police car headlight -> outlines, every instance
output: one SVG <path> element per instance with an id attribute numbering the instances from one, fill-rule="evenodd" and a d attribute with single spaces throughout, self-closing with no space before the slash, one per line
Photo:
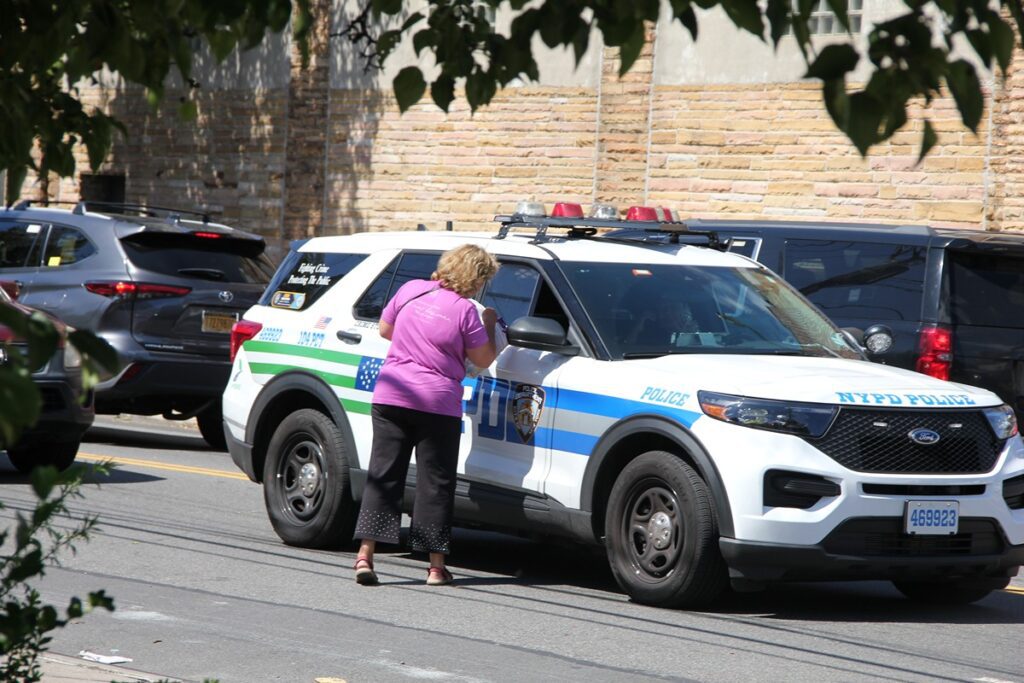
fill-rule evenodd
<path id="1" fill-rule="evenodd" d="M 835 417 L 837 410 L 836 406 L 768 400 L 700 391 L 698 395 L 699 402 L 705 415 L 725 422 L 753 428 L 784 432 L 803 436 L 818 437 L 825 433 Z"/>
<path id="2" fill-rule="evenodd" d="M 1008 405 L 1004 405 L 985 409 L 984 413 L 998 439 L 1008 439 L 1018 434 L 1018 426 L 1016 417 L 1014 411 Z"/>

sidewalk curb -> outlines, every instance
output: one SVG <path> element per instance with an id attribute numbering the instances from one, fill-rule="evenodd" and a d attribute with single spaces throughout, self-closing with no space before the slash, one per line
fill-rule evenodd
<path id="1" fill-rule="evenodd" d="M 141 429 L 149 431 L 154 429 L 166 432 L 191 435 L 200 433 L 195 418 L 184 420 L 169 420 L 159 416 L 147 416 L 120 414 L 118 415 L 96 415 L 93 426 L 97 427 L 116 428 Z"/>
<path id="2" fill-rule="evenodd" d="M 49 652 L 44 652 L 39 658 L 43 683 L 110 683 L 114 681 L 121 683 L 156 683 L 160 681 L 168 681 L 178 683 L 188 683 L 183 680 L 153 674 Z"/>

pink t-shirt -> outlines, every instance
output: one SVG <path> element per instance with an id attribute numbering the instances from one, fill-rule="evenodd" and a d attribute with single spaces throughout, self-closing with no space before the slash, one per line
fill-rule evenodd
<path id="1" fill-rule="evenodd" d="M 484 346 L 489 340 L 474 303 L 430 280 L 413 280 L 402 286 L 381 312 L 381 321 L 394 325 L 391 347 L 376 382 L 373 397 L 373 403 L 403 407 L 433 413 L 458 417 L 462 415 L 462 381 L 465 376 L 465 350 Z"/>

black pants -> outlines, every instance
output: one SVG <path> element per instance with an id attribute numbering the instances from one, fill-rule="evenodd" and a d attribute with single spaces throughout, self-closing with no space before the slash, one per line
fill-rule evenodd
<path id="1" fill-rule="evenodd" d="M 401 507 L 409 463 L 414 447 L 416 451 L 416 489 L 409 543 L 414 550 L 448 554 L 461 429 L 461 418 L 430 413 L 394 406 L 374 404 L 372 408 L 373 437 L 369 469 L 354 537 L 395 544 L 399 542 Z"/>

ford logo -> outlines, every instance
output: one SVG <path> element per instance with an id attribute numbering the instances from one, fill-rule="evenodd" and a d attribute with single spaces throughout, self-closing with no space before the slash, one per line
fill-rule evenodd
<path id="1" fill-rule="evenodd" d="M 908 437 L 914 442 L 920 445 L 932 445 L 940 441 L 940 435 L 936 432 L 932 430 L 924 428 L 918 428 L 909 432 Z"/>
<path id="2" fill-rule="evenodd" d="M 221 301 L 225 303 L 228 303 L 232 301 L 235 295 L 230 291 L 227 290 L 219 292 L 218 296 Z"/>

